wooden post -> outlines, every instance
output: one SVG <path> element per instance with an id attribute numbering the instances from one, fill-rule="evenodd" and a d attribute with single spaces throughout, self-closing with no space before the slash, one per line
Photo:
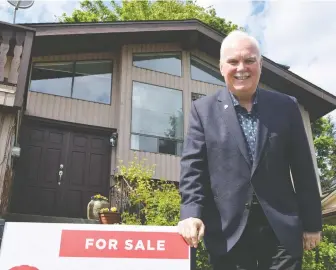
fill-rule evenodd
<path id="1" fill-rule="evenodd" d="M 16 35 L 16 43 L 14 49 L 14 56 L 11 63 L 10 70 L 8 78 L 8 82 L 16 85 L 18 80 L 19 70 L 23 48 L 23 44 L 25 37 L 25 33 L 23 32 L 17 32 Z"/>
<path id="2" fill-rule="evenodd" d="M 9 42 L 12 36 L 12 32 L 10 31 L 2 31 L 4 32 L 0 33 L 2 36 L 2 42 L 0 46 L 0 82 L 4 81 L 5 70 L 5 66 L 7 61 L 7 55 L 9 48 L 10 45 Z"/>

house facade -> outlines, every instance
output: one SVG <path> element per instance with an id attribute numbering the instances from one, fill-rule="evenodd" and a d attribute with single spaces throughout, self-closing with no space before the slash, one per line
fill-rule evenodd
<path id="1" fill-rule="evenodd" d="M 21 150 L 20 156 L 15 159 L 14 174 L 9 189 L 3 183 L 0 187 L 2 195 L 9 198 L 8 211 L 22 214 L 86 218 L 86 206 L 93 194 L 98 193 L 108 196 L 112 177 L 119 162 L 128 163 L 136 155 L 139 159 L 146 158 L 148 163 L 156 165 L 154 178 L 179 181 L 179 165 L 183 142 L 188 126 L 189 109 L 193 100 L 213 93 L 225 85 L 218 67 L 220 46 L 224 36 L 195 19 L 183 21 L 168 21 L 60 24 L 37 24 L 23 25 L 36 31 L 31 51 L 31 62 L 26 74 L 28 83 L 24 89 L 24 101 L 22 107 L 22 118 L 18 126 L 18 144 Z M 294 96 L 298 99 L 313 157 L 315 156 L 310 123 L 336 108 L 336 97 L 295 75 L 286 67 L 264 58 L 260 87 L 272 91 L 279 91 Z M 317 176 L 316 160 L 314 159 Z"/>

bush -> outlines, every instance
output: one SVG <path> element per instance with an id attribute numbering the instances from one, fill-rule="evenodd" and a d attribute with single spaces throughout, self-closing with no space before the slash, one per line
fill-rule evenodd
<path id="1" fill-rule="evenodd" d="M 133 157 L 135 159 L 126 166 L 122 164 L 118 167 L 119 171 L 116 177 L 128 183 L 128 203 L 127 210 L 122 213 L 123 222 L 127 224 L 158 225 L 175 226 L 179 220 L 179 216 L 180 196 L 178 190 L 174 184 L 163 180 L 153 180 L 152 178 L 154 174 L 154 166 L 146 166 L 145 163 L 146 160 L 138 161 L 137 157 Z"/>
<path id="2" fill-rule="evenodd" d="M 324 225 L 323 228 L 323 240 L 317 248 L 309 251 L 305 251 L 303 261 L 303 270 L 336 270 L 336 226 Z"/>
<path id="3" fill-rule="evenodd" d="M 180 195 L 174 183 L 163 180 L 153 180 L 154 170 L 155 166 L 149 166 L 145 164 L 145 158 L 140 162 L 136 156 L 127 166 L 121 163 L 118 167 L 118 173 L 115 177 L 121 181 L 126 181 L 128 186 L 127 195 L 127 207 L 122 213 L 123 224 L 142 225 L 176 226 L 180 217 Z M 317 250 L 305 251 L 303 262 L 303 270 L 336 270 L 336 226 L 331 226 L 325 225 L 323 228 L 323 240 Z M 197 258 L 196 262 L 197 270 L 208 270 L 212 269 L 208 262 L 208 254 L 202 241 L 197 250 Z"/>

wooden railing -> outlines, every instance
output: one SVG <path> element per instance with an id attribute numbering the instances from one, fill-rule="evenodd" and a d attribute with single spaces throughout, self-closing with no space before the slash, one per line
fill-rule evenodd
<path id="1" fill-rule="evenodd" d="M 15 33 L 8 31 L 1 31 L 0 35 L 2 39 L 2 42 L 0 46 L 0 82 L 5 83 L 7 82 L 12 85 L 17 85 L 17 83 L 19 72 L 19 68 L 21 60 L 21 57 L 23 49 L 23 44 L 25 36 L 25 32 L 19 32 Z M 13 53 L 13 55 L 9 56 L 8 55 L 9 52 Z M 5 66 L 7 67 L 5 70 Z"/>
<path id="2" fill-rule="evenodd" d="M 35 31 L 29 28 L 11 24 L 0 22 L 0 92 L 7 92 L 15 94 L 14 106 L 18 106 L 21 107 L 24 99 L 24 93 L 28 83 L 27 79 L 29 75 L 29 69 L 31 58 L 31 52 Z"/>

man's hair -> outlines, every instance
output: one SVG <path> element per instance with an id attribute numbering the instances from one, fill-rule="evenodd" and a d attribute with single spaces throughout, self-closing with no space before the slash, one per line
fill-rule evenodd
<path id="1" fill-rule="evenodd" d="M 233 40 L 246 39 L 250 40 L 256 47 L 258 52 L 258 57 L 260 61 L 262 57 L 259 43 L 257 40 L 257 39 L 245 32 L 240 30 L 235 30 L 231 32 L 223 39 L 220 50 L 220 63 L 224 57 L 224 51 L 227 47 Z"/>

